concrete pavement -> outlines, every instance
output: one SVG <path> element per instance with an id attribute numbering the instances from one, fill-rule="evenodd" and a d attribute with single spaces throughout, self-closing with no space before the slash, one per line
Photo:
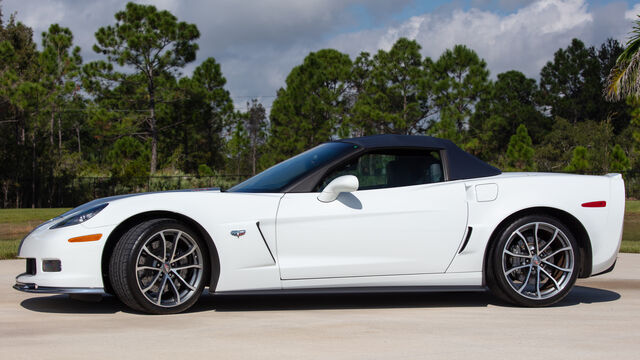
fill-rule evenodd
<path id="1" fill-rule="evenodd" d="M 168 316 L 151 316 L 132 313 L 111 296 L 99 303 L 85 303 L 70 299 L 64 295 L 38 295 L 21 293 L 12 289 L 16 275 L 24 269 L 24 261 L 14 260 L 0 261 L 0 359 L 87 359 L 210 358 L 233 359 L 412 359 L 438 358 L 457 359 L 640 359 L 640 254 L 621 254 L 616 268 L 612 273 L 580 281 L 577 286 L 562 303 L 555 307 L 534 309 L 512 307 L 501 303 L 487 293 L 278 296 L 250 296 L 216 297 L 205 294 L 191 312 Z"/>

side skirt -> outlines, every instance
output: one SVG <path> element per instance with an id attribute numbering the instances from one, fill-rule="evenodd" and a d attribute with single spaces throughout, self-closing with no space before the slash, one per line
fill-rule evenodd
<path id="1" fill-rule="evenodd" d="M 441 292 L 483 292 L 489 289 L 484 286 L 391 286 L 387 287 L 346 287 L 324 288 L 273 289 L 271 290 L 249 290 L 231 291 L 215 292 L 214 295 L 283 295 L 308 294 L 359 294 L 404 293 L 418 293 Z"/>

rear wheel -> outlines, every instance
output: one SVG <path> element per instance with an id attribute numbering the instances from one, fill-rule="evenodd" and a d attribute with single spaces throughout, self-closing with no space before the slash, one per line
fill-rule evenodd
<path id="1" fill-rule="evenodd" d="M 180 222 L 170 219 L 160 219 L 144 222 L 134 227 L 124 234 L 116 246 L 110 261 L 109 276 L 115 292 L 119 299 L 133 309 L 155 314 L 168 314 L 181 312 L 189 308 L 197 301 L 203 290 L 208 267 L 207 259 L 204 255 L 204 245 L 197 234 Z"/>
<path id="2" fill-rule="evenodd" d="M 555 218 L 539 215 L 533 215 L 518 219 L 504 230 L 493 247 L 490 258 L 489 279 L 489 285 L 497 296 L 515 304 L 525 306 L 544 306 L 553 304 L 563 299 L 575 284 L 579 267 L 579 253 L 576 240 L 570 230 L 563 224 Z"/>

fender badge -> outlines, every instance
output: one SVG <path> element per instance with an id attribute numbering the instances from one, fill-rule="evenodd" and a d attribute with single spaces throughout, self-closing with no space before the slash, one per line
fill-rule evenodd
<path id="1" fill-rule="evenodd" d="M 246 231 L 244 230 L 232 230 L 230 234 L 238 238 L 245 235 L 246 233 Z"/>

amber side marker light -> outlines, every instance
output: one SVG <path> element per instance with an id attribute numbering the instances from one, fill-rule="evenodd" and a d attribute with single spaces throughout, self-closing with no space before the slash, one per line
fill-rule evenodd
<path id="1" fill-rule="evenodd" d="M 102 234 L 94 234 L 90 235 L 87 235 L 68 239 L 68 242 L 72 243 L 79 242 L 88 242 L 100 240 L 102 236 Z"/>
<path id="2" fill-rule="evenodd" d="M 606 207 L 606 201 L 593 201 L 595 202 L 591 202 L 583 203 L 582 206 L 583 207 L 591 208 Z"/>

